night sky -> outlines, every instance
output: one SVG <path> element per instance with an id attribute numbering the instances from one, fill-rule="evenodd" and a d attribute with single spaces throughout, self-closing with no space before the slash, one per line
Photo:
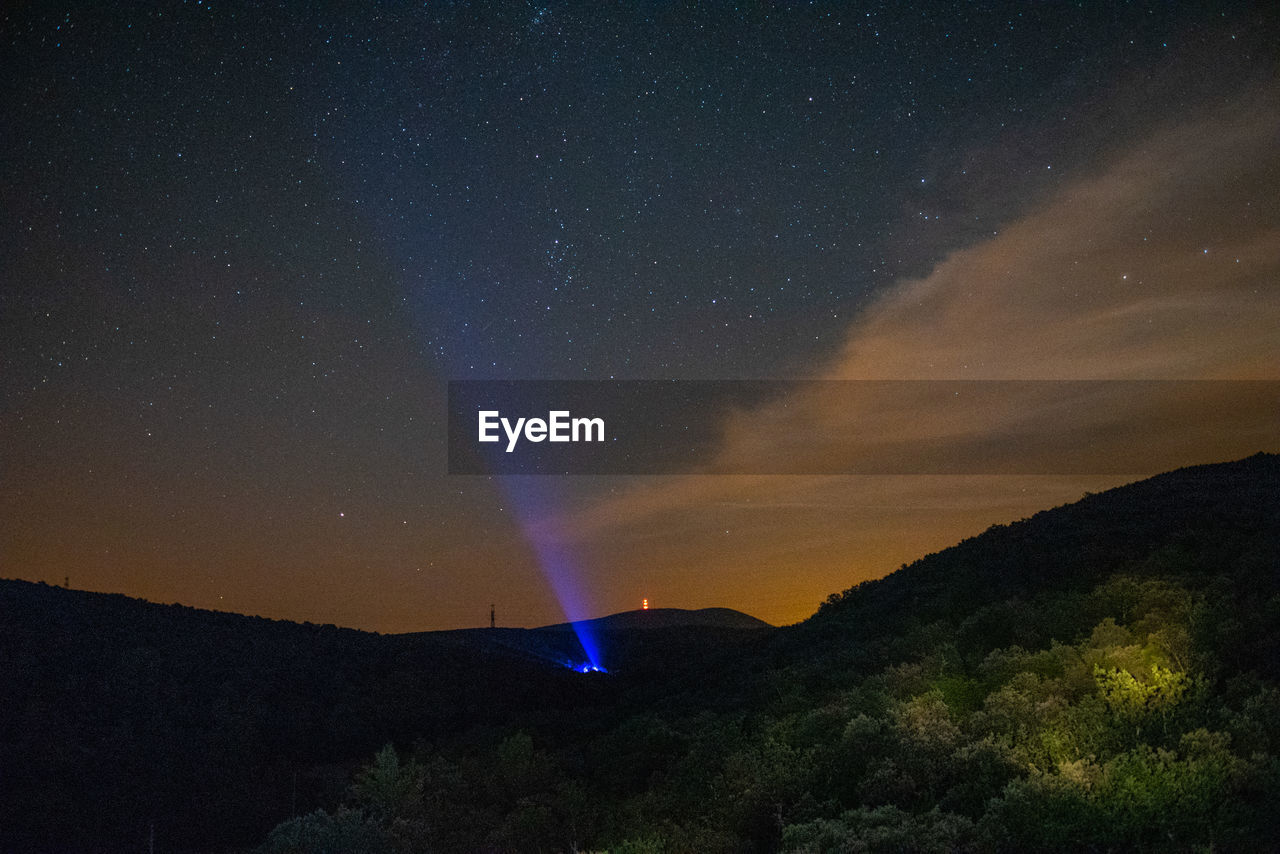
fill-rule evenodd
<path id="1" fill-rule="evenodd" d="M 0 135 L 0 575 L 281 618 L 399 631 L 483 625 L 494 602 L 502 624 L 532 626 L 639 606 L 734 607 L 779 624 L 803 619 L 829 594 L 981 530 L 1132 477 L 488 478 L 445 474 L 445 382 L 458 379 L 1017 378 L 1280 379 L 1280 17 L 1256 4 L 837 4 L 511 3 L 398 5 L 165 3 L 131 7 L 31 2 L 0 12 L 5 54 Z M 1239 454 L 1207 437 L 1193 464 Z"/>

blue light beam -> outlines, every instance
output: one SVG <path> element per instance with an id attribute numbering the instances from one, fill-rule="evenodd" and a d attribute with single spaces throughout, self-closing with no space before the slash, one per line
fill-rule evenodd
<path id="1" fill-rule="evenodd" d="M 533 550 L 540 569 L 550 585 L 588 660 L 585 664 L 570 666 L 580 672 L 598 672 L 607 673 L 599 640 L 589 622 L 591 611 L 578 570 L 578 562 L 562 543 L 541 531 L 535 531 L 533 523 L 535 509 L 557 506 L 546 479 L 535 476 L 511 476 L 498 479 L 515 510 L 515 515 L 525 539 Z"/>

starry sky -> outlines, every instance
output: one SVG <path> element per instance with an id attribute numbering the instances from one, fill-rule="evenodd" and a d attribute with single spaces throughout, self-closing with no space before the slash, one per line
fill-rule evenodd
<path id="1" fill-rule="evenodd" d="M 1 11 L 0 206 L 0 574 L 204 607 L 392 632 L 483 625 L 492 602 L 505 625 L 538 625 L 638 606 L 735 607 L 779 624 L 804 619 L 825 596 L 983 529 L 1133 478 L 1083 476 L 534 478 L 449 476 L 445 470 L 445 386 L 454 379 L 1280 379 L 1280 17 L 1253 3 L 898 4 L 452 3 L 396 4 L 25 3 Z M 775 420 L 770 430 L 729 425 L 721 454 L 756 452 L 805 427 Z M 1207 437 L 1187 464 L 1255 451 Z M 794 407 L 814 418 L 844 417 L 820 399 Z"/>

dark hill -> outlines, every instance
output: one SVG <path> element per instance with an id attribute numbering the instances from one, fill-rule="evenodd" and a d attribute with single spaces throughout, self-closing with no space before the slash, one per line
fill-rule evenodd
<path id="1" fill-rule="evenodd" d="M 8 580 L 0 581 L 0 656 L 4 672 L 0 704 L 0 850 L 137 850 L 157 822 L 157 850 L 212 849 L 253 842 L 284 815 L 341 797 L 354 764 L 384 743 L 441 738 L 470 727 L 529 724 L 529 712 L 553 719 L 557 709 L 607 703 L 607 685 L 515 655 L 449 643 L 446 638 L 384 636 L 326 625 L 298 624 Z"/>
<path id="2" fill-rule="evenodd" d="M 764 629 L 773 628 L 769 623 L 736 610 L 725 608 L 708 608 L 693 610 L 670 608 L 632 610 L 582 622 L 592 629 L 602 631 L 688 627 L 692 626 L 728 629 Z M 574 624 L 563 623 L 539 628 L 538 631 L 558 631 L 571 630 Z"/>
<path id="3" fill-rule="evenodd" d="M 709 608 L 700 610 L 660 609 L 630 611 L 575 623 L 562 623 L 530 629 L 498 627 L 404 634 L 397 636 L 409 643 L 444 644 L 476 654 L 519 659 L 578 670 L 591 663 L 581 639 L 589 638 L 601 657 L 596 663 L 612 673 L 636 675 L 670 671 L 728 650 L 738 650 L 745 642 L 758 640 L 762 630 L 773 630 L 771 625 L 748 615 L 728 608 Z"/>
<path id="4" fill-rule="evenodd" d="M 817 681 L 826 681 L 821 670 L 873 669 L 916 652 L 913 643 L 946 645 L 975 660 L 994 647 L 1016 644 L 1031 648 L 1072 639 L 1098 619 L 1097 609 L 1087 601 L 1089 592 L 1117 576 L 1170 580 L 1197 591 L 1213 587 L 1225 609 L 1260 620 L 1280 610 L 1280 508 L 1280 455 L 1260 453 L 1243 460 L 1184 468 L 1096 494 L 1007 525 L 997 525 L 954 546 L 922 558 L 886 576 L 832 595 L 807 622 L 778 630 L 770 662 L 796 662 Z M 1241 668 L 1259 668 L 1280 679 L 1280 633 L 1268 632 L 1238 641 L 1231 655 Z"/>
<path id="5" fill-rule="evenodd" d="M 926 556 L 885 577 L 832 596 L 810 621 L 817 624 L 840 619 L 873 598 L 878 632 L 886 620 L 925 619 L 935 613 L 978 608 L 998 598 L 1034 595 L 1039 590 L 1084 587 L 1119 570 L 1137 570 L 1157 551 L 1181 558 L 1180 571 L 1214 573 L 1246 540 L 1252 548 L 1274 547 L 1280 526 L 1280 455 L 1261 453 L 1240 461 L 1184 468 L 1083 498 L 1075 503 L 1044 511 L 1010 525 L 997 525 L 946 550 Z"/>
<path id="6" fill-rule="evenodd" d="M 1213 559 L 1214 551 L 1227 552 L 1241 541 L 1276 531 L 1280 520 L 1280 454 L 1260 454 L 1235 462 L 1188 467 L 1087 497 L 1072 504 L 1045 511 L 1010 525 L 997 525 L 946 550 L 925 557 L 864 587 L 875 598 L 884 618 L 911 612 L 922 618 L 930 612 L 978 607 L 995 598 L 1034 595 L 1037 590 L 1090 584 L 1122 568 L 1133 568 L 1159 549 L 1199 556 L 1185 565 L 1186 571 L 1214 572 L 1223 564 Z M 860 601 L 859 586 L 831 598 L 814 619 L 816 623 L 837 617 Z"/>
<path id="7" fill-rule="evenodd" d="M 0 769 L 0 851 L 135 849 L 158 821 L 158 848 L 191 850 L 213 841 L 209 849 L 254 842 L 292 809 L 306 810 L 342 797 L 354 766 L 387 742 L 447 741 L 474 729 L 565 728 L 566 713 L 613 708 L 631 680 L 685 668 L 741 645 L 745 637 L 737 625 L 767 625 L 726 609 L 658 614 L 661 623 L 635 641 L 623 615 L 591 622 L 607 643 L 609 668 L 621 676 L 592 680 L 572 671 L 587 659 L 574 633 L 559 625 L 540 629 L 485 629 L 388 635 L 211 611 L 14 580 L 0 580 Z"/>

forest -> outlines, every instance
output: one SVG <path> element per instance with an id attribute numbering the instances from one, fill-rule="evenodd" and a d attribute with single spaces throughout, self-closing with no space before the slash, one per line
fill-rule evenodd
<path id="1" fill-rule="evenodd" d="M 0 700 L 0 850 L 12 851 L 174 850 L 288 852 L 718 852 L 1259 850 L 1280 834 L 1280 456 L 1260 454 L 1241 461 L 1182 469 L 1082 499 L 988 531 L 829 598 L 808 621 L 782 628 L 619 629 L 603 636 L 625 663 L 606 675 L 557 668 L 452 633 L 388 636 L 204 612 L 18 582 L 0 584 L 0 647 L 9 670 Z"/>

